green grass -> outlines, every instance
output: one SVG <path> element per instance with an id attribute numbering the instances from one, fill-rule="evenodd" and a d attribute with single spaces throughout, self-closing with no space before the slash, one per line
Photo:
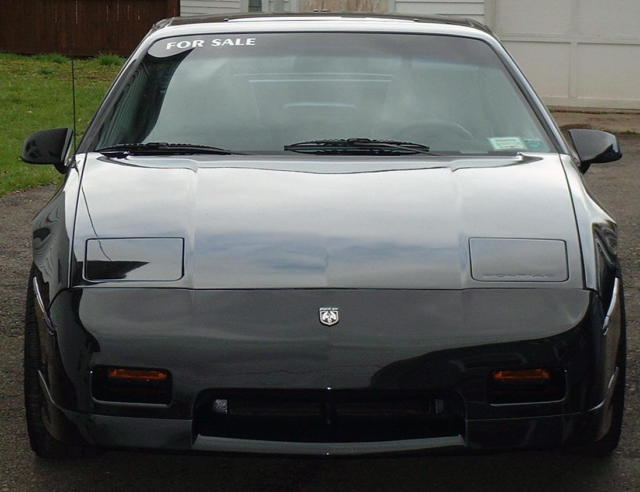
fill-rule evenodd
<path id="1" fill-rule="evenodd" d="M 30 56 L 23 56 L 0 53 L 0 195 L 19 190 L 61 181 L 61 175 L 50 166 L 25 165 L 19 158 L 24 138 L 35 131 L 52 128 L 73 126 L 72 109 L 70 60 L 66 57 L 57 54 Z M 76 75 L 78 126 L 79 134 L 83 132 L 122 63 L 122 58 L 102 54 L 100 58 L 76 60 Z M 119 60 L 106 63 L 99 61 L 105 56 Z"/>
<path id="2" fill-rule="evenodd" d="M 31 59 L 43 62 L 49 62 L 61 64 L 67 63 L 71 62 L 69 58 L 65 56 L 60 54 L 53 53 L 51 54 L 45 54 L 35 55 L 31 57 Z"/>
<path id="3" fill-rule="evenodd" d="M 96 59 L 99 64 L 105 66 L 121 66 L 125 60 L 117 55 L 109 54 L 100 54 Z"/>

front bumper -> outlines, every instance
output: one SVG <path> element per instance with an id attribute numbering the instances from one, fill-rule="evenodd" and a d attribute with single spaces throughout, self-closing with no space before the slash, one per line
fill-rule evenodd
<path id="1" fill-rule="evenodd" d="M 465 434 L 416 439 L 360 442 L 302 442 L 274 441 L 207 436 L 194 434 L 194 422 L 189 419 L 165 419 L 86 414 L 60 408 L 52 401 L 50 393 L 46 392 L 49 400 L 47 428 L 58 439 L 69 440 L 71 428 L 77 435 L 78 441 L 105 448 L 137 448 L 187 452 L 244 453 L 323 456 L 338 456 L 417 452 L 432 450 L 456 450 L 460 451 L 518 449 L 541 449 L 588 442 L 595 440 L 602 420 L 603 405 L 582 413 L 529 418 L 469 420 L 465 423 Z"/>
<path id="2" fill-rule="evenodd" d="M 594 293 L 564 289 L 488 289 L 484 291 L 304 291 L 185 291 L 166 289 L 93 288 L 64 291 L 50 309 L 55 331 L 40 330 L 46 356 L 42 381 L 50 400 L 48 427 L 52 435 L 63 441 L 83 441 L 100 446 L 194 451 L 247 452 L 320 455 L 406 452 L 437 448 L 484 449 L 541 448 L 600 438 L 603 420 L 599 404 L 607 399 L 607 346 L 617 346 L 613 329 L 603 333 L 598 301 Z M 359 392 L 399 391 L 438 395 L 457 401 L 455 432 L 396 436 L 393 432 L 381 440 L 375 432 L 363 439 L 314 439 L 264 438 L 264 432 L 232 434 L 199 431 L 198 403 L 209 392 L 242 391 L 323 391 L 332 387 L 332 391 Z M 171 371 L 174 386 L 171 403 L 166 406 L 105 404 L 92 398 L 91 369 L 97 365 L 162 368 Z M 487 398 L 487 377 L 496 368 L 556 367 L 566 372 L 566 395 L 562 400 L 512 405 L 492 405 Z M 338 304 L 349 314 L 334 328 L 319 327 L 317 306 Z"/>

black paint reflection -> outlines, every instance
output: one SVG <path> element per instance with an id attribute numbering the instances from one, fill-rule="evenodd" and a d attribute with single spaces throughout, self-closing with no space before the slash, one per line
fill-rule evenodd
<path id="1" fill-rule="evenodd" d="M 128 273 L 141 267 L 147 264 L 149 262 L 137 261 L 86 261 L 86 277 L 90 280 L 118 280 L 125 279 Z"/>

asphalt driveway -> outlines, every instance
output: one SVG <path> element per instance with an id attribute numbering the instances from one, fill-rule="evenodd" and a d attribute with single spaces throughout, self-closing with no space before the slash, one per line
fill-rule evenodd
<path id="1" fill-rule="evenodd" d="M 586 178 L 593 192 L 619 222 L 629 325 L 629 372 L 627 410 L 622 445 L 611 459 L 597 460 L 566 452 L 527 452 L 472 456 L 434 456 L 383 458 L 332 459 L 229 456 L 198 456 L 111 451 L 90 460 L 50 463 L 35 458 L 29 450 L 24 422 L 22 400 L 22 323 L 25 287 L 30 261 L 30 219 L 52 194 L 54 188 L 48 187 L 13 194 L 0 198 L 0 492 L 18 490 L 68 491 L 79 490 L 281 490 L 354 490 L 503 491 L 640 491 L 640 389 L 638 382 L 640 365 L 640 136 L 623 136 L 622 143 L 625 156 L 622 162 L 592 167 Z"/>

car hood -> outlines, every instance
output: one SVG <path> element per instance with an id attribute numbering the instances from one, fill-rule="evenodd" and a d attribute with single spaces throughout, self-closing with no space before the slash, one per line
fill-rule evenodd
<path id="1" fill-rule="evenodd" d="M 74 240 L 74 280 L 75 284 L 165 286 L 205 289 L 307 288 L 449 289 L 510 286 L 555 287 L 582 287 L 580 248 L 572 201 L 559 155 L 547 154 L 514 157 L 448 158 L 419 156 L 412 158 L 289 156 L 284 157 L 210 156 L 187 158 L 181 156 L 109 158 L 94 153 L 87 155 L 81 185 Z"/>

